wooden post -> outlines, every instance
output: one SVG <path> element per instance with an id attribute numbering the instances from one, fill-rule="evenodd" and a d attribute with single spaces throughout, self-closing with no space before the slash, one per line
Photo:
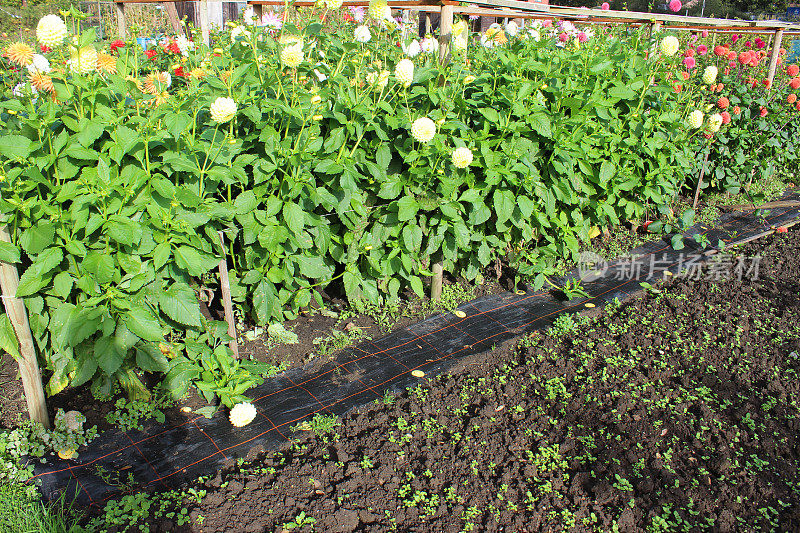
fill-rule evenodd
<path id="1" fill-rule="evenodd" d="M 439 61 L 440 65 L 445 65 L 449 62 L 452 37 L 453 15 L 453 5 L 449 4 L 441 5 L 440 26 L 439 49 Z"/>
<path id="2" fill-rule="evenodd" d="M 772 85 L 775 75 L 779 53 L 781 47 L 783 34 L 783 29 L 777 29 L 775 33 L 770 62 L 768 77 L 769 82 L 770 86 L 769 90 L 771 90 Z"/>
<path id="3" fill-rule="evenodd" d="M 208 5 L 208 0 L 200 0 L 199 4 L 200 14 L 200 22 L 202 39 L 205 45 L 210 46 L 209 14 Z"/>
<path id="4" fill-rule="evenodd" d="M 180 22 L 175 4 L 174 2 L 162 2 L 163 8 L 167 14 L 171 25 L 175 34 L 180 36 L 184 35 Z"/>
<path id="5" fill-rule="evenodd" d="M 114 2 L 118 28 L 118 34 L 119 38 L 124 40 L 126 36 L 126 25 L 125 16 L 124 3 L 120 2 Z"/>
<path id="6" fill-rule="evenodd" d="M 218 233 L 223 252 L 223 257 L 219 264 L 218 268 L 220 277 L 220 284 L 222 293 L 225 318 L 228 325 L 228 333 L 232 338 L 229 344 L 235 359 L 239 359 L 238 344 L 235 319 L 233 311 L 226 257 L 225 255 L 224 234 L 221 230 Z"/>
<path id="7" fill-rule="evenodd" d="M 426 36 L 431 33 L 432 26 L 430 12 L 425 12 L 424 32 Z"/>
<path id="8" fill-rule="evenodd" d="M 441 297 L 443 281 L 443 264 L 441 260 L 436 262 L 432 265 L 432 269 L 433 275 L 431 282 L 431 300 L 437 300 Z"/>
<path id="9" fill-rule="evenodd" d="M 33 340 L 24 303 L 21 299 L 16 297 L 19 280 L 18 272 L 15 266 L 4 262 L 0 262 L 0 282 L 4 306 L 8 317 L 15 331 L 19 345 L 20 357 L 17 362 L 20 370 L 26 402 L 30 419 L 41 424 L 47 429 L 51 427 L 47 411 L 40 369 L 38 363 Z M 12 242 L 6 225 L 0 228 L 0 240 L 7 242 Z"/>
<path id="10" fill-rule="evenodd" d="M 256 24 L 260 26 L 262 18 L 263 14 L 263 10 L 264 6 L 260 4 L 253 4 L 252 6 L 256 20 Z"/>

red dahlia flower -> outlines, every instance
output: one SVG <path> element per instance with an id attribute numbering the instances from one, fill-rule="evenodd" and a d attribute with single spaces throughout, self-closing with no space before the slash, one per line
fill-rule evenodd
<path id="1" fill-rule="evenodd" d="M 799 73 L 800 75 L 800 67 L 796 64 L 792 64 L 787 67 L 787 73 L 790 77 L 794 77 L 798 76 Z"/>
<path id="2" fill-rule="evenodd" d="M 119 39 L 117 39 L 112 42 L 109 46 L 110 49 L 112 53 L 115 53 L 118 49 L 123 47 L 125 46 L 125 42 Z"/>
<path id="3" fill-rule="evenodd" d="M 731 116 L 729 112 L 725 111 L 724 110 L 721 114 L 723 121 L 723 125 L 728 125 L 731 121 Z"/>
<path id="4" fill-rule="evenodd" d="M 729 102 L 728 98 L 724 97 L 720 97 L 717 103 L 718 107 L 723 110 L 728 108 L 729 106 Z"/>
<path id="5" fill-rule="evenodd" d="M 760 115 L 761 117 L 765 117 L 768 113 L 768 111 L 766 107 L 762 106 L 760 108 Z"/>
<path id="6" fill-rule="evenodd" d="M 787 102 L 790 104 L 794 104 L 797 100 L 797 95 L 794 93 L 792 93 L 787 96 Z"/>

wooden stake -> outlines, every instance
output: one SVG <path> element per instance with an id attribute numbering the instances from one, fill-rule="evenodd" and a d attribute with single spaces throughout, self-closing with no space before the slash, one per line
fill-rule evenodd
<path id="1" fill-rule="evenodd" d="M 433 275 L 431 282 L 431 300 L 437 300 L 441 297 L 443 281 L 443 265 L 442 261 L 438 261 L 432 265 L 432 269 Z"/>
<path id="2" fill-rule="evenodd" d="M 0 282 L 5 310 L 15 331 L 19 345 L 20 357 L 17 362 L 20 370 L 26 402 L 30 419 L 41 424 L 47 429 L 51 427 L 47 411 L 41 373 L 38 363 L 33 338 L 31 332 L 25 307 L 22 299 L 16 297 L 19 280 L 17 268 L 13 265 L 0 261 Z M 6 226 L 1 226 L 0 231 L 0 240 L 11 243 L 10 235 Z"/>
<path id="3" fill-rule="evenodd" d="M 701 171 L 697 186 L 694 197 L 693 205 L 692 209 L 696 209 L 703 180 L 707 161 L 709 156 L 710 150 L 710 145 L 706 152 L 701 169 Z"/>
<path id="4" fill-rule="evenodd" d="M 775 76 L 778 58 L 779 58 L 779 53 L 782 42 L 783 33 L 783 29 L 777 29 L 775 33 L 774 42 L 772 48 L 772 52 L 771 56 L 768 76 L 769 84 L 769 90 L 771 90 L 773 80 Z"/>
<path id="5" fill-rule="evenodd" d="M 452 36 L 453 16 L 453 5 L 446 4 L 441 6 L 440 25 L 439 50 L 439 61 L 440 65 L 446 65 L 450 59 L 450 52 Z"/>
<path id="6" fill-rule="evenodd" d="M 220 284 L 222 293 L 225 318 L 228 325 L 228 333 L 232 338 L 229 344 L 236 360 L 240 358 L 239 353 L 235 319 L 233 311 L 226 257 L 225 251 L 224 236 L 223 232 L 219 230 L 218 234 L 223 251 L 223 257 L 218 266 L 220 278 Z"/>
<path id="7" fill-rule="evenodd" d="M 126 23 L 125 16 L 124 3 L 120 2 L 114 2 L 118 28 L 118 34 L 119 38 L 124 40 L 126 36 Z"/>

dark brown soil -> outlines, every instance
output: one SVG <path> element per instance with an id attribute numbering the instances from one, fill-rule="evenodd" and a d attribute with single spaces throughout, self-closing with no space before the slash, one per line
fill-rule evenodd
<path id="1" fill-rule="evenodd" d="M 623 531 L 800 531 L 800 461 L 798 401 L 800 397 L 800 234 L 791 230 L 748 245 L 736 253 L 763 253 L 758 280 L 674 280 L 643 296 L 601 311 L 593 319 L 561 319 L 551 334 L 538 334 L 465 361 L 450 374 L 430 380 L 428 384 L 348 414 L 332 435 L 299 432 L 291 449 L 265 455 L 241 467 L 233 465 L 193 488 L 208 491 L 199 503 L 190 503 L 194 531 L 269 532 L 282 530 L 301 513 L 315 520 L 315 531 Z M 172 521 L 152 525 L 164 531 L 176 530 Z"/>

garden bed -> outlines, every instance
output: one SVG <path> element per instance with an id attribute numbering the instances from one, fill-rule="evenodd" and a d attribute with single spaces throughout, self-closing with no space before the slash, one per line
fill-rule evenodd
<path id="1" fill-rule="evenodd" d="M 592 318 L 562 318 L 548 334 L 537 334 L 463 361 L 450 373 L 395 398 L 388 397 L 344 417 L 343 424 L 321 438 L 310 432 L 295 432 L 296 443 L 289 450 L 266 455 L 240 467 L 232 465 L 193 488 L 207 491 L 191 509 L 195 531 L 274 531 L 300 516 L 313 518 L 318 531 L 390 530 L 441 531 L 512 529 L 516 531 L 607 530 L 616 524 L 620 531 L 684 529 L 790 531 L 800 527 L 797 431 L 798 415 L 800 240 L 795 230 L 733 250 L 748 256 L 762 254 L 758 280 L 674 280 L 632 301 L 600 311 Z M 161 520 L 162 530 L 175 530 L 173 521 Z"/>

